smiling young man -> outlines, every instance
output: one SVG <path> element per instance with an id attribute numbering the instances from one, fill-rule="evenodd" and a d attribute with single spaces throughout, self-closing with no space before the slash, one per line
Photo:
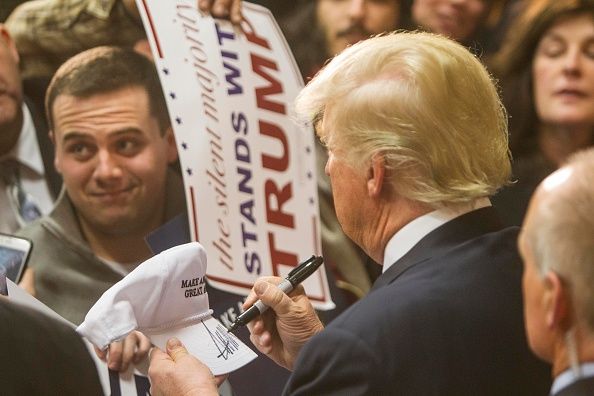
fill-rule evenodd
<path id="1" fill-rule="evenodd" d="M 183 188 L 181 177 L 168 168 L 177 158 L 176 146 L 160 84 L 153 63 L 131 50 L 112 47 L 100 47 L 84 52 L 67 61 L 56 73 L 48 89 L 46 104 L 50 129 L 55 145 L 55 166 L 64 179 L 64 187 L 54 210 L 41 220 L 22 230 L 21 235 L 31 239 L 35 247 L 29 262 L 31 268 L 26 275 L 30 292 L 63 317 L 76 324 L 81 323 L 90 308 L 102 293 L 151 255 L 143 237 L 174 216 L 185 211 Z M 123 369 L 138 351 L 147 351 L 150 345 L 143 336 L 134 333 L 122 343 L 109 348 L 114 369 Z"/>

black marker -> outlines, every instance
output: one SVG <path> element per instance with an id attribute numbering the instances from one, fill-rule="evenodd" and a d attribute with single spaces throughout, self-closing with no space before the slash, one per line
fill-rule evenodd
<path id="1" fill-rule="evenodd" d="M 309 259 L 301 263 L 291 271 L 289 273 L 286 279 L 281 282 L 278 286 L 284 293 L 288 293 L 293 290 L 294 287 L 301 283 L 317 270 L 323 262 L 323 258 L 320 256 L 312 256 Z M 237 318 L 228 329 L 228 332 L 232 332 L 241 326 L 245 325 L 261 314 L 265 312 L 269 307 L 264 304 L 261 300 L 257 300 L 253 305 L 238 316 Z"/>

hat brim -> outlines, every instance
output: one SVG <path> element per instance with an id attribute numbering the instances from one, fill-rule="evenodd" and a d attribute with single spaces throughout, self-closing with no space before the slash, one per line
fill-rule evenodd
<path id="1" fill-rule="evenodd" d="M 245 365 L 258 356 L 234 335 L 227 332 L 227 329 L 217 320 L 211 316 L 193 325 L 182 328 L 178 328 L 157 334 L 145 334 L 151 339 L 152 343 L 164 351 L 167 342 L 170 338 L 175 337 L 179 339 L 185 346 L 189 353 L 200 359 L 202 362 L 208 366 L 214 375 L 219 375 L 231 372 Z"/>

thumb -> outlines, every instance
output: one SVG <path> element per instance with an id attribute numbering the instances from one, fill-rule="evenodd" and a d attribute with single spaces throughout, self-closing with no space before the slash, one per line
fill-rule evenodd
<path id="1" fill-rule="evenodd" d="M 254 290 L 259 299 L 266 305 L 275 311 L 276 313 L 281 315 L 290 311 L 290 309 L 292 302 L 291 298 L 276 286 L 265 281 L 258 281 L 254 286 Z"/>
<path id="2" fill-rule="evenodd" d="M 180 340 L 174 337 L 174 338 L 169 339 L 166 345 L 167 352 L 172 359 L 175 362 L 184 357 L 188 355 L 188 351 L 187 350 Z"/>

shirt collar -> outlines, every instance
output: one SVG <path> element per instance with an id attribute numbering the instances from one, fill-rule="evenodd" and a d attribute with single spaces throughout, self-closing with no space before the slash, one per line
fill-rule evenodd
<path id="1" fill-rule="evenodd" d="M 567 369 L 555 378 L 551 388 L 550 395 L 555 395 L 563 389 L 572 384 L 580 379 L 590 377 L 594 377 L 594 362 L 590 362 L 588 363 L 584 363 L 579 366 L 579 373 L 575 374 L 571 368 Z"/>
<path id="2" fill-rule="evenodd" d="M 22 106 L 23 116 L 23 123 L 19 137 L 14 147 L 4 158 L 12 158 L 36 173 L 40 176 L 44 176 L 45 170 L 33 121 L 31 114 L 27 106 L 23 102 Z"/>
<path id="3" fill-rule="evenodd" d="M 392 236 L 388 242 L 384 251 L 383 267 L 382 272 L 384 272 L 393 264 L 401 258 L 417 244 L 422 239 L 432 231 L 451 220 L 471 211 L 492 205 L 488 198 L 484 197 L 475 200 L 469 203 L 460 204 L 450 207 L 443 207 L 421 216 L 415 219 L 407 224 Z"/>

